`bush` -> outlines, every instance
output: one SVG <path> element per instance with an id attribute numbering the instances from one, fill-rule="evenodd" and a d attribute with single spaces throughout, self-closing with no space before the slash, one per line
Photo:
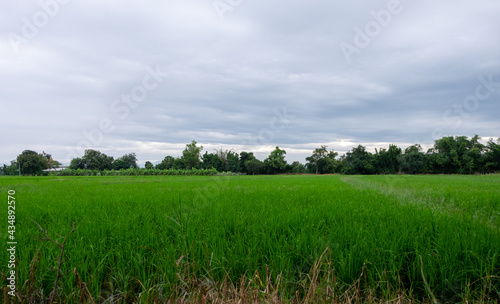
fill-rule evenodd
<path id="1" fill-rule="evenodd" d="M 155 169 L 131 168 L 130 169 L 112 170 L 102 170 L 104 171 L 81 169 L 68 169 L 62 170 L 58 172 L 51 172 L 50 175 L 53 176 L 143 176 L 172 175 L 199 176 L 210 176 L 219 175 L 219 172 L 215 168 L 209 169 L 165 169 L 167 170 Z M 222 174 L 230 174 L 225 172 Z"/>

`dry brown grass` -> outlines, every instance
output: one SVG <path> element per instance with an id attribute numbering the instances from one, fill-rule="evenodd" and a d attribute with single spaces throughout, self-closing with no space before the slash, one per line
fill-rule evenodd
<path id="1" fill-rule="evenodd" d="M 39 270 L 40 252 L 36 253 L 30 265 L 29 279 L 23 285 L 14 298 L 8 295 L 6 286 L 2 286 L 4 304 L 16 303 L 111 303 L 196 304 L 212 303 L 217 304 L 268 303 L 273 304 L 313 304 L 317 303 L 382 304 L 440 303 L 430 292 L 428 297 L 418 300 L 402 288 L 384 285 L 385 290 L 394 290 L 384 295 L 376 292 L 376 288 L 364 289 L 362 283 L 366 274 L 364 267 L 357 281 L 347 287 L 337 281 L 334 267 L 327 257 L 328 247 L 315 263 L 310 272 L 293 295 L 283 296 L 283 283 L 281 275 L 274 281 L 267 266 L 265 275 L 256 271 L 250 276 L 241 277 L 238 281 L 232 281 L 228 274 L 220 283 L 215 281 L 209 277 L 198 278 L 194 272 L 197 266 L 187 263 L 182 256 L 177 262 L 177 272 L 178 282 L 168 294 L 164 293 L 161 286 L 146 287 L 140 281 L 136 280 L 141 292 L 122 292 L 116 291 L 111 294 L 102 293 L 98 297 L 93 297 L 86 283 L 82 281 L 76 267 L 72 271 L 77 283 L 73 290 L 68 294 L 52 293 L 46 298 L 37 288 L 36 283 Z M 446 303 L 498 303 L 498 299 L 491 299 L 480 296 L 474 300 L 454 298 Z M 388 283 L 380 282 L 381 286 Z"/>

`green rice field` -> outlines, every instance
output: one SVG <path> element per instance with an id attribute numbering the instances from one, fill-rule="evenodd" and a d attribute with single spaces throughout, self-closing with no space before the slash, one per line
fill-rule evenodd
<path id="1" fill-rule="evenodd" d="M 11 298 L 7 284 L 1 284 L 3 303 L 107 303 L 368 303 L 498 303 L 500 296 L 500 175 L 464 176 L 406 176 L 281 175 L 277 176 L 208 176 L 68 177 L 0 177 L 0 189 L 4 202 L 1 212 L 0 231 L 4 248 L 8 248 L 8 190 L 15 190 L 16 296 Z M 0 255 L 0 272 L 8 275 L 9 253 L 4 249 Z"/>

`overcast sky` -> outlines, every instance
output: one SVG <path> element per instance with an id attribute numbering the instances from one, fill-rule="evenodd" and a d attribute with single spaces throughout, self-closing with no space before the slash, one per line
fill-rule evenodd
<path id="1" fill-rule="evenodd" d="M 0 5 L 0 109 L 0 163 L 8 163 L 24 150 L 46 151 L 65 164 L 90 147 L 116 157 L 135 151 L 142 167 L 145 161 L 159 161 L 167 155 L 179 156 L 186 143 L 195 140 L 211 153 L 217 148 L 252 151 L 263 160 L 276 145 L 287 151 L 287 160 L 304 162 L 313 149 L 322 145 L 342 153 L 361 143 L 371 149 L 396 144 L 403 147 L 416 143 L 431 146 L 435 139 L 450 135 L 500 137 L 500 0 L 459 1 L 376 0 L 336 1 L 259 0 L 115 1 L 40 0 L 36 1 L 2 1 Z"/>

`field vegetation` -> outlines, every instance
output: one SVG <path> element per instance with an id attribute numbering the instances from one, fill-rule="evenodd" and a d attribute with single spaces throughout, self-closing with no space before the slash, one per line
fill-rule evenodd
<path id="1" fill-rule="evenodd" d="M 17 283 L 17 303 L 39 303 L 54 298 L 59 303 L 237 303 L 260 302 L 285 303 L 455 303 L 460 302 L 497 303 L 500 298 L 500 175 L 466 176 L 383 176 L 282 175 L 278 176 L 110 176 L 86 177 L 0 177 L 0 192 L 6 196 L 9 189 L 16 190 Z M 0 256 L 0 272 L 7 273 L 7 253 Z M 0 231 L 6 240 L 6 221 L 1 221 Z M 2 286 L 4 304 L 10 300 Z M 52 242 L 64 243 L 64 252 Z"/>

